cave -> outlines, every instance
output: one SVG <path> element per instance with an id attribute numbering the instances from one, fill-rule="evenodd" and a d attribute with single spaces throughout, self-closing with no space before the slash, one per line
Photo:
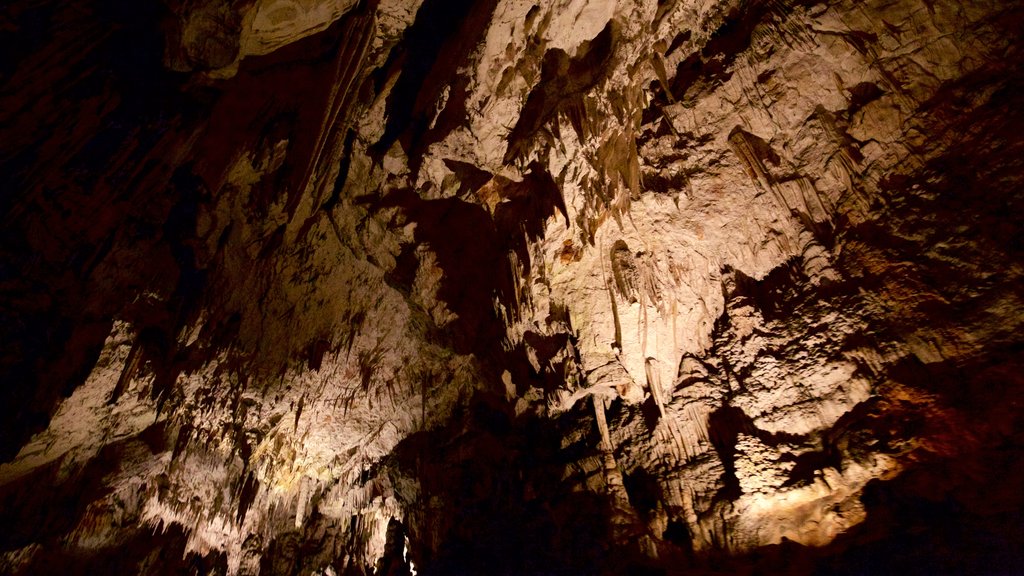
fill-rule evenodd
<path id="1" fill-rule="evenodd" d="M 0 574 L 359 575 L 1011 574 L 1024 566 L 1024 3 L 992 0 L 7 0 L 0 16 Z"/>

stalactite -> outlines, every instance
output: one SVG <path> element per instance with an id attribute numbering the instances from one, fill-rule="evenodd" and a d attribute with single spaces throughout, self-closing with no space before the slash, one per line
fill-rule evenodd
<path id="1" fill-rule="evenodd" d="M 657 360 L 648 356 L 645 360 L 644 365 L 648 388 L 662 419 L 665 415 L 664 411 L 665 401 L 663 397 L 664 392 L 661 381 L 659 372 L 656 365 Z"/>
<path id="2" fill-rule="evenodd" d="M 737 126 L 732 131 L 729 136 L 729 143 L 730 147 L 747 171 L 748 175 L 766 192 L 770 193 L 779 206 L 788 212 L 793 209 L 779 190 L 775 181 L 769 172 L 765 164 L 766 159 L 778 163 L 778 159 L 772 157 L 772 153 L 764 141 Z"/>
<path id="3" fill-rule="evenodd" d="M 7 188 L 0 201 L 0 393 L 0 521 L 0 573 L 337 574 L 424 573 L 608 574 L 707 570 L 841 572 L 855 559 L 867 571 L 910 565 L 936 572 L 980 572 L 1019 564 L 1017 474 L 1015 397 L 1020 396 L 1019 212 L 1022 11 L 1011 3 L 895 0 L 886 4 L 768 0 L 734 3 L 461 0 L 193 2 L 159 9 L 79 0 L 57 3 L 11 0 L 0 67 L 0 170 Z M 992 515 L 977 494 L 998 494 L 1004 514 Z"/>

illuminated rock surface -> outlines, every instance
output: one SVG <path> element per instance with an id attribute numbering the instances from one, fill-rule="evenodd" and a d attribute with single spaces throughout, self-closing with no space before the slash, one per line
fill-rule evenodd
<path id="1" fill-rule="evenodd" d="M 1024 290 L 1024 6 L 1005 1 L 855 0 L 304 0 L 112 2 L 13 0 L 0 12 L 0 182 L 0 573 L 370 574 L 1007 573 L 1024 566 Z"/>

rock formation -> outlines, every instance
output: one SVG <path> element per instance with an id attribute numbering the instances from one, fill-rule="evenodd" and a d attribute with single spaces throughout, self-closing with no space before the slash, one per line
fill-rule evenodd
<path id="1" fill-rule="evenodd" d="M 115 0 L 10 0 L 0 12 L 0 422 L 0 572 L 12 574 L 361 574 L 1008 573 L 1024 562 L 1024 311 L 1024 5 L 1004 0 Z"/>

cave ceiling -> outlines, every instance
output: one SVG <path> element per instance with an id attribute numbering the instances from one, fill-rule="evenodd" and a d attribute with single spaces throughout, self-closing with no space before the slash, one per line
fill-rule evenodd
<path id="1" fill-rule="evenodd" d="M 0 574 L 409 574 L 1014 573 L 1024 558 L 1024 4 L 1001 0 L 10 0 L 0 13 Z"/>

